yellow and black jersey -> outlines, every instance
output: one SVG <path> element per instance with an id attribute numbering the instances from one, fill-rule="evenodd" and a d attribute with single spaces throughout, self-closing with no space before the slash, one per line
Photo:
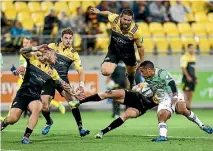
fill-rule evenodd
<path id="1" fill-rule="evenodd" d="M 190 76 L 194 79 L 196 78 L 195 75 L 196 77 L 195 72 L 196 57 L 195 55 L 191 55 L 191 54 L 187 52 L 188 53 L 186 53 L 181 57 L 180 62 L 180 67 L 182 68 L 186 68 L 186 69 Z M 182 76 L 185 78 L 185 75 Z"/>
<path id="2" fill-rule="evenodd" d="M 138 25 L 134 22 L 132 22 L 130 26 L 128 31 L 125 33 L 122 32 L 120 26 L 120 18 L 118 14 L 114 14 L 112 13 L 108 15 L 108 19 L 111 25 L 112 30 L 112 34 L 114 32 L 118 33 L 118 35 L 123 35 L 121 36 L 125 37 L 131 41 L 135 42 L 135 44 L 136 44 L 138 48 L 142 46 L 143 42 L 143 39 L 141 30 L 140 30 Z"/>
<path id="3" fill-rule="evenodd" d="M 50 64 L 45 64 L 41 62 L 37 56 L 38 55 L 31 54 L 33 55 L 29 58 L 25 58 L 27 62 L 26 72 L 25 73 L 22 85 L 18 91 L 17 95 L 28 96 L 35 97 L 39 97 L 41 93 L 44 82 L 45 84 L 47 80 L 60 80 L 60 78 L 56 70 L 49 65 Z"/>
<path id="4" fill-rule="evenodd" d="M 51 43 L 47 46 L 55 50 L 57 59 L 56 60 L 56 65 L 55 63 L 54 67 L 57 71 L 62 79 L 68 83 L 68 77 L 67 77 L 69 69 L 72 63 L 74 63 L 74 65 L 75 69 L 79 71 L 79 70 L 83 69 L 79 55 L 72 47 L 70 48 L 65 48 L 63 44 L 61 43 L 57 44 L 55 43 Z"/>

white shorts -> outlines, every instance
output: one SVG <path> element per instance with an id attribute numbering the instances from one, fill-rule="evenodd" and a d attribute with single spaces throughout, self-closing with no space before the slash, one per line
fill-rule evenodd
<path id="1" fill-rule="evenodd" d="M 182 93 L 178 93 L 178 100 L 175 104 L 171 105 L 171 99 L 169 95 L 167 94 L 165 94 L 164 98 L 161 100 L 158 106 L 157 114 L 160 110 L 166 109 L 164 110 L 168 110 L 171 114 L 175 112 L 175 110 L 177 102 L 181 102 L 179 101 L 184 102 L 185 102 L 184 95 Z"/>

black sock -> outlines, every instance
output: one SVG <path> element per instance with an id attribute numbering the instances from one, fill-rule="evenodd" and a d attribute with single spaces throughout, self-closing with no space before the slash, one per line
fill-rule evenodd
<path id="1" fill-rule="evenodd" d="M 1 122 L 2 127 L 7 127 L 8 125 L 7 123 L 6 125 L 4 121 Z"/>
<path id="2" fill-rule="evenodd" d="M 118 118 L 112 122 L 109 126 L 102 130 L 101 130 L 103 133 L 104 134 L 120 126 L 125 122 L 119 117 L 120 118 Z"/>
<path id="3" fill-rule="evenodd" d="M 45 112 L 47 111 L 42 111 L 42 115 L 44 116 L 46 120 L 46 124 L 52 124 L 51 117 L 50 116 L 50 112 L 49 111 Z"/>
<path id="4" fill-rule="evenodd" d="M 128 75 L 128 79 L 130 83 L 130 87 L 131 89 L 136 85 L 135 78 L 135 74 L 130 74 L 132 75 Z"/>
<path id="5" fill-rule="evenodd" d="M 79 129 L 80 131 L 82 128 L 82 121 L 80 112 L 79 108 L 74 108 L 73 110 L 72 108 L 72 113 L 75 119 Z"/>
<path id="6" fill-rule="evenodd" d="M 27 127 L 24 134 L 25 137 L 29 138 L 33 130 L 31 130 L 31 129 Z"/>
<path id="7" fill-rule="evenodd" d="M 79 102 L 82 104 L 83 103 L 94 101 L 98 101 L 102 100 L 99 96 L 98 94 L 93 94 L 95 95 L 92 95 L 88 97 L 87 97 Z"/>

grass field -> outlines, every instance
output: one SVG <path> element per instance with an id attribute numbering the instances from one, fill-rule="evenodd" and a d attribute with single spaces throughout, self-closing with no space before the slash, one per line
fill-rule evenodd
<path id="1" fill-rule="evenodd" d="M 156 118 L 156 114 L 154 111 L 150 111 L 142 117 L 128 121 L 121 127 L 105 135 L 102 140 L 97 140 L 93 137 L 99 130 L 105 127 L 113 120 L 110 112 L 83 112 L 82 114 L 84 125 L 87 128 L 92 131 L 89 135 L 80 139 L 76 125 L 71 112 L 67 112 L 64 116 L 59 113 L 51 113 L 54 120 L 54 124 L 49 134 L 44 136 L 40 133 L 44 125 L 44 118 L 41 118 L 31 137 L 32 144 L 28 145 L 22 145 L 20 142 L 27 124 L 27 119 L 21 119 L 19 122 L 12 126 L 7 127 L 1 134 L 1 148 L 4 150 L 47 151 L 119 151 L 123 150 L 130 151 L 171 151 L 213 151 L 213 135 L 206 134 L 202 131 L 194 124 L 183 117 L 176 115 L 173 116 L 168 123 L 169 130 L 168 132 L 169 138 L 168 142 L 155 143 L 151 142 L 152 138 L 158 135 L 158 131 Z M 213 110 L 195 110 L 195 111 L 203 122 L 213 127 Z"/>

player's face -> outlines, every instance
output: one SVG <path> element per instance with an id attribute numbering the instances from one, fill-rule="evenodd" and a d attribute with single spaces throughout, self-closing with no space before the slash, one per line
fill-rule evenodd
<path id="1" fill-rule="evenodd" d="M 153 72 L 150 68 L 142 68 L 144 67 L 140 68 L 141 73 L 144 78 L 151 78 L 153 75 L 152 71 Z"/>
<path id="2" fill-rule="evenodd" d="M 48 53 L 49 63 L 51 64 L 55 64 L 56 62 L 56 55 L 54 51 L 52 51 Z"/>
<path id="3" fill-rule="evenodd" d="M 188 48 L 188 52 L 193 55 L 195 50 L 194 47 L 195 46 L 191 46 Z"/>
<path id="4" fill-rule="evenodd" d="M 62 42 L 65 47 L 70 47 L 72 44 L 73 36 L 70 34 L 64 34 L 62 38 L 61 39 Z"/>
<path id="5" fill-rule="evenodd" d="M 124 29 L 128 29 L 130 26 L 133 20 L 133 18 L 134 17 L 123 14 L 120 19 L 121 28 Z"/>
<path id="6" fill-rule="evenodd" d="M 23 45 L 21 45 L 25 48 L 26 47 L 30 47 L 31 45 L 31 41 L 25 38 L 23 40 Z"/>

